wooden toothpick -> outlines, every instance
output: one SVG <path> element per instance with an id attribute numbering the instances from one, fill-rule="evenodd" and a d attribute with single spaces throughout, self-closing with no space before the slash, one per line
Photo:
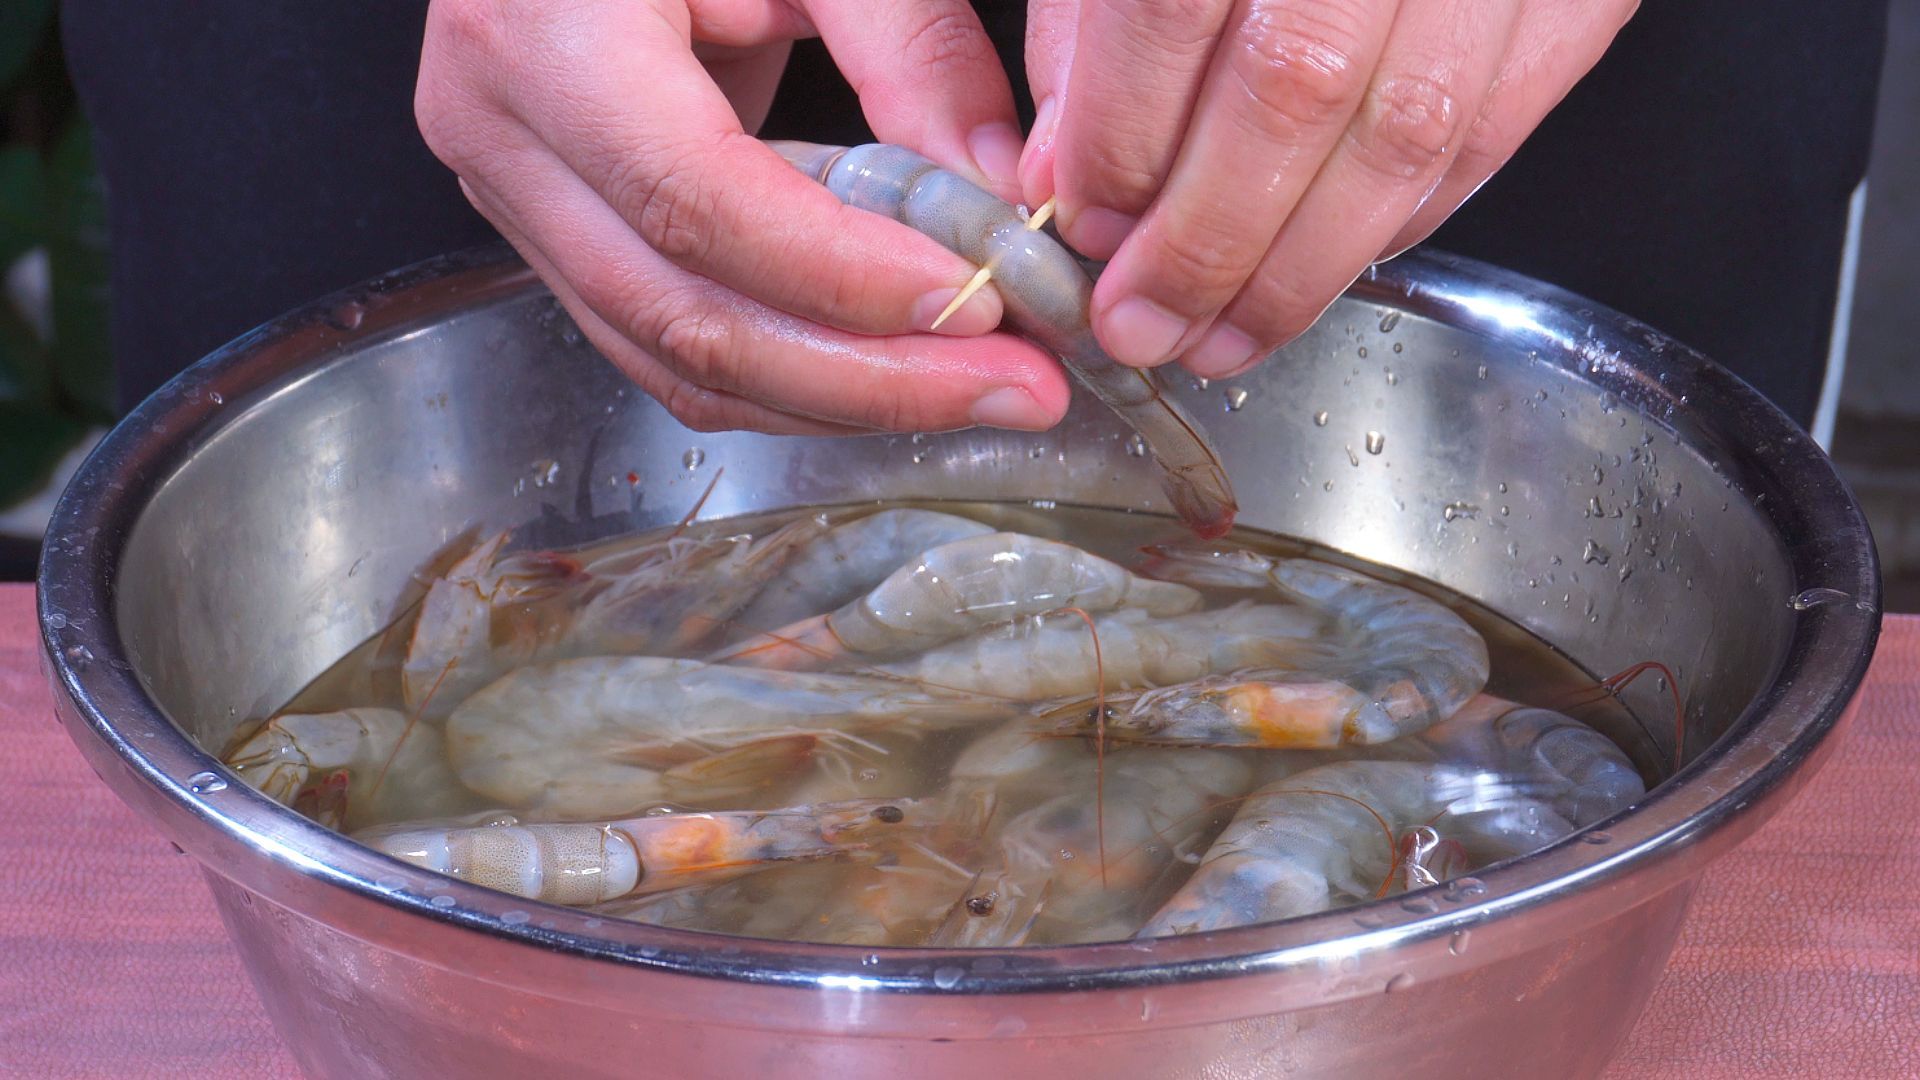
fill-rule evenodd
<path id="1" fill-rule="evenodd" d="M 990 281 L 992 273 L 992 266 L 983 266 L 974 274 L 933 322 L 930 329 L 937 329 L 975 294 Z M 1026 219 L 1026 229 L 1034 231 L 1041 229 L 1052 216 L 1057 201 L 1051 197 Z"/>

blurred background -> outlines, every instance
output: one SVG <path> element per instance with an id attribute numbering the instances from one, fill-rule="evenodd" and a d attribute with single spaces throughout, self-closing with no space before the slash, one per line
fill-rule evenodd
<path id="1" fill-rule="evenodd" d="M 103 195 L 91 162 L 89 137 L 63 67 L 54 0 L 0 0 L 0 400 L 0 581 L 32 577 L 41 531 L 64 480 L 114 418 L 111 362 L 107 334 L 107 241 Z M 1841 395 L 1829 449 L 1868 511 L 1886 570 L 1888 610 L 1920 611 L 1920 369 L 1910 326 L 1912 305 L 1920 296 L 1920 0 L 1893 0 Z"/>

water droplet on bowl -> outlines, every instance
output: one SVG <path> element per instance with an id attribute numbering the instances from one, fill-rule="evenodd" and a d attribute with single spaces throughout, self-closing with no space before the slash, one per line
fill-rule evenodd
<path id="1" fill-rule="evenodd" d="M 519 925 L 527 923 L 530 919 L 530 915 L 526 911 L 516 909 L 503 912 L 499 918 L 502 923 L 508 925 Z"/>
<path id="2" fill-rule="evenodd" d="M 337 329 L 349 331 L 356 329 L 362 324 L 366 311 L 365 306 L 356 301 L 348 301 L 334 308 L 327 317 L 327 321 Z"/>
<path id="3" fill-rule="evenodd" d="M 1131 457 L 1144 457 L 1148 451 L 1147 443 L 1143 436 L 1138 433 L 1128 435 L 1124 445 L 1126 454 Z"/>
<path id="4" fill-rule="evenodd" d="M 1410 973 L 1402 972 L 1391 977 L 1385 985 L 1385 992 L 1390 993 L 1402 992 L 1410 988 L 1414 983 L 1414 978 Z"/>
<path id="5" fill-rule="evenodd" d="M 205 794 L 217 792 L 224 790 L 229 786 L 225 779 L 210 771 L 203 771 L 194 774 L 188 778 L 188 784 L 189 790 L 196 794 Z"/>
<path id="6" fill-rule="evenodd" d="M 1471 932 L 1467 930 L 1459 930 L 1452 934 L 1449 941 L 1448 950 L 1451 955 L 1458 956 L 1463 955 L 1468 949 L 1471 937 Z"/>
<path id="7" fill-rule="evenodd" d="M 1822 605 L 1847 602 L 1853 600 L 1852 595 L 1836 589 L 1820 587 L 1807 589 L 1795 595 L 1788 603 L 1794 611 L 1805 611 Z"/>
<path id="8" fill-rule="evenodd" d="M 1226 390 L 1224 395 L 1226 412 L 1236 412 L 1242 409 L 1250 396 L 1250 391 L 1243 387 L 1234 387 Z"/>
<path id="9" fill-rule="evenodd" d="M 935 969 L 933 973 L 933 981 L 935 986 L 941 989 L 951 989 L 958 985 L 965 973 L 961 968 L 954 966 L 942 966 Z"/>
<path id="10" fill-rule="evenodd" d="M 1365 436 L 1365 448 L 1369 454 L 1378 455 L 1383 452 L 1385 439 L 1384 435 L 1377 431 L 1368 431 Z"/>
<path id="11" fill-rule="evenodd" d="M 448 909 L 454 907 L 456 903 L 455 898 L 449 895 L 441 894 L 430 898 L 429 903 L 434 907 L 440 909 Z"/>
<path id="12" fill-rule="evenodd" d="M 1602 546 L 1594 540 L 1589 537 L 1583 551 L 1583 562 L 1604 566 L 1608 564 L 1611 554 Z"/>
<path id="13" fill-rule="evenodd" d="M 1582 834 L 1580 838 L 1583 843 L 1594 845 L 1603 845 L 1611 842 L 1612 838 L 1610 833 L 1603 831 L 1592 831 Z"/>
<path id="14" fill-rule="evenodd" d="M 54 612 L 47 615 L 45 619 L 46 626 L 51 629 L 57 630 L 65 628 L 68 624 L 68 618 L 63 614 L 58 612 Z"/>
<path id="15" fill-rule="evenodd" d="M 684 468 L 689 471 L 697 470 L 705 461 L 705 452 L 696 446 L 687 450 L 682 456 L 682 463 Z"/>
<path id="16" fill-rule="evenodd" d="M 1451 882 L 1443 898 L 1449 902 L 1458 903 L 1486 894 L 1486 885 L 1477 878 L 1466 877 Z"/>
<path id="17" fill-rule="evenodd" d="M 1397 325 L 1401 317 L 1401 313 L 1396 310 L 1387 313 L 1381 317 L 1378 326 L 1380 333 L 1391 333 Z"/>
<path id="18" fill-rule="evenodd" d="M 1404 901 L 1401 905 L 1402 909 L 1412 914 L 1425 915 L 1435 913 L 1438 909 L 1438 905 L 1433 899 L 1425 897 L 1418 897 Z"/>
<path id="19" fill-rule="evenodd" d="M 1329 412 L 1323 409 L 1315 412 L 1313 416 L 1313 421 L 1316 426 L 1325 427 L 1329 421 Z"/>

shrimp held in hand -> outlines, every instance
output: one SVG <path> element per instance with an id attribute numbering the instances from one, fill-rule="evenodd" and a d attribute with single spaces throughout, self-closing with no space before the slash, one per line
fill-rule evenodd
<path id="1" fill-rule="evenodd" d="M 1098 344 L 1089 318 L 1093 283 L 1077 258 L 1053 237 L 1033 229 L 1014 207 L 914 152 L 898 146 L 873 144 L 850 148 L 775 141 L 769 145 L 848 204 L 904 223 L 991 273 L 1011 319 L 1021 332 L 1056 355 L 1081 383 L 1141 436 L 1163 472 L 1163 488 L 1182 521 L 1204 538 L 1218 537 L 1230 529 L 1238 509 L 1222 463 L 1194 420 L 1166 395 L 1163 380 L 1156 372 L 1121 366 Z"/>

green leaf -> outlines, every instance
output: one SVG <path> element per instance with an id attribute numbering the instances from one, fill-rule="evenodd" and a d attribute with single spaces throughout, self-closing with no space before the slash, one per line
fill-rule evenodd
<path id="1" fill-rule="evenodd" d="M 46 205 L 44 171 L 39 156 L 27 146 L 9 145 L 0 148 L 0 272 L 10 266 L 23 253 L 44 242 L 46 231 Z"/>
<path id="2" fill-rule="evenodd" d="M 101 186 L 93 165 L 90 131 L 78 120 L 69 127 L 55 147 L 47 165 L 48 222 L 53 316 L 52 378 L 72 411 L 81 417 L 103 423 L 114 417 L 112 356 L 108 332 L 109 267 L 106 212 Z"/>
<path id="3" fill-rule="evenodd" d="M 60 460 L 86 434 L 87 424 L 32 403 L 0 401 L 0 508 L 13 506 L 44 488 Z"/>
<path id="4" fill-rule="evenodd" d="M 53 0 L 5 0 L 0 6 L 0 89 L 10 84 L 37 47 L 42 44 L 53 10 Z"/>

